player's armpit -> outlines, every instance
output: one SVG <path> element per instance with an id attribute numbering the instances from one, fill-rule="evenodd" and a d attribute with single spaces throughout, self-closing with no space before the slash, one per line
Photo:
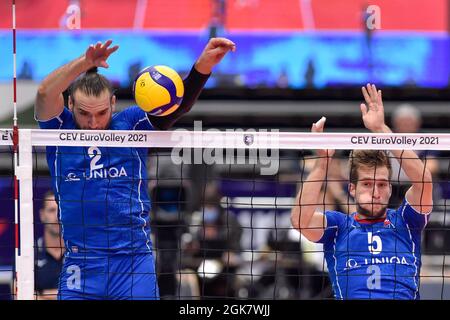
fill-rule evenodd
<path id="1" fill-rule="evenodd" d="M 405 196 L 406 200 L 415 211 L 422 214 L 429 214 L 433 210 L 432 187 L 432 182 L 427 182 L 429 183 L 424 183 L 420 186 L 414 185 L 408 190 Z"/>

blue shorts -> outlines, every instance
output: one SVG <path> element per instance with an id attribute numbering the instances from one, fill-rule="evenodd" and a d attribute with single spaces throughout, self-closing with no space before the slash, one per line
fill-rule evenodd
<path id="1" fill-rule="evenodd" d="M 134 255 L 113 255 L 105 257 L 90 257 L 74 255 L 65 258 L 62 272 L 60 277 L 58 299 L 63 300 L 114 300 L 118 299 L 123 300 L 152 300 L 159 299 L 159 292 L 155 270 L 153 254 L 136 254 Z"/>

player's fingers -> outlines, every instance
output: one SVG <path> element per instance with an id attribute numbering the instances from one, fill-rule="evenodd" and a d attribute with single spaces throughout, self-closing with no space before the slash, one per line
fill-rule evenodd
<path id="1" fill-rule="evenodd" d="M 370 97 L 368 92 L 366 88 L 364 87 L 362 87 L 362 92 L 366 102 L 367 103 L 369 104 L 370 102 Z"/>
<path id="2" fill-rule="evenodd" d="M 362 103 L 360 106 L 360 110 L 361 110 L 363 116 L 365 116 L 367 113 L 367 107 L 366 105 Z"/>
<path id="3" fill-rule="evenodd" d="M 227 46 L 235 46 L 235 43 L 232 41 L 226 38 L 221 37 L 217 37 L 215 38 L 211 38 L 210 43 L 216 46 L 222 45 Z"/>
<path id="4" fill-rule="evenodd" d="M 382 91 L 380 90 L 378 90 L 377 100 L 379 105 L 381 106 L 383 105 L 382 98 Z"/>
<path id="5" fill-rule="evenodd" d="M 372 86 L 372 97 L 373 101 L 376 101 L 374 102 L 378 101 L 378 94 L 376 86 L 373 83 Z"/>
<path id="6" fill-rule="evenodd" d="M 365 86 L 367 87 L 366 89 L 370 98 L 370 99 L 372 102 L 374 97 L 373 92 L 373 88 L 371 84 L 369 83 Z"/>
<path id="7" fill-rule="evenodd" d="M 91 54 L 92 54 L 92 53 L 94 49 L 94 45 L 91 44 L 88 48 L 87 47 L 86 54 L 87 56 Z"/>
<path id="8" fill-rule="evenodd" d="M 207 54 L 215 61 L 219 61 L 226 55 L 229 50 L 222 48 L 216 48 L 212 50 Z"/>
<path id="9" fill-rule="evenodd" d="M 101 42 L 97 42 L 95 46 L 95 49 L 97 49 L 101 48 L 102 44 Z"/>
<path id="10" fill-rule="evenodd" d="M 323 132 L 323 130 L 326 119 L 325 117 L 322 117 L 320 120 L 313 124 L 313 127 L 314 131 L 312 132 Z"/>
<path id="11" fill-rule="evenodd" d="M 228 52 L 233 50 L 232 48 L 225 46 L 219 46 L 210 50 L 210 54 L 214 55 L 215 56 L 220 55 L 224 55 Z"/>
<path id="12" fill-rule="evenodd" d="M 221 48 L 219 47 L 225 48 L 228 50 L 235 51 L 236 47 L 235 43 L 228 39 L 224 38 L 212 38 L 209 43 L 209 47 L 212 49 Z"/>
<path id="13" fill-rule="evenodd" d="M 227 49 L 223 47 L 217 47 L 215 48 L 210 51 L 212 55 L 217 56 L 222 54 L 224 55 L 227 51 Z"/>
<path id="14" fill-rule="evenodd" d="M 233 45 L 228 45 L 226 46 L 221 46 L 222 50 L 226 52 L 230 51 L 234 52 L 236 51 L 236 47 Z"/>
<path id="15" fill-rule="evenodd" d="M 107 53 L 109 55 L 118 50 L 119 46 L 117 45 L 111 48 L 108 48 Z"/>
<path id="16" fill-rule="evenodd" d="M 369 91 L 372 102 L 377 102 L 377 93 L 375 85 L 371 84 L 370 85 L 370 91 Z"/>
<path id="17" fill-rule="evenodd" d="M 106 41 L 103 45 L 104 48 L 106 48 L 110 46 L 112 42 L 112 40 L 110 39 Z"/>
<path id="18" fill-rule="evenodd" d="M 321 128 L 315 123 L 313 123 L 311 130 L 312 131 L 310 132 L 317 133 L 323 132 L 323 128 Z"/>

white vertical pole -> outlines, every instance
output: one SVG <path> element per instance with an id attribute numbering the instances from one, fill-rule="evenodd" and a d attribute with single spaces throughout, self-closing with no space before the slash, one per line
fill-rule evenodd
<path id="1" fill-rule="evenodd" d="M 34 300 L 34 245 L 33 198 L 32 155 L 31 130 L 22 128 L 19 132 L 19 165 L 16 169 L 16 175 L 19 181 L 19 201 L 20 213 L 19 218 L 20 222 L 19 226 L 20 230 L 20 240 L 18 260 L 16 261 L 17 279 L 17 300 Z"/>

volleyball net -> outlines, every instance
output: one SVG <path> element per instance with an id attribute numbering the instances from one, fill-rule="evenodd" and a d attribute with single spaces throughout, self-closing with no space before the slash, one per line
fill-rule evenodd
<path id="1" fill-rule="evenodd" d="M 295 198 L 318 157 L 315 149 L 337 149 L 329 164 L 316 211 L 338 211 L 348 215 L 355 211 L 357 204 L 348 191 L 350 151 L 359 149 L 386 150 L 415 150 L 427 165 L 433 168 L 434 209 L 425 229 L 421 234 L 421 255 L 420 292 L 425 299 L 450 299 L 450 280 L 448 252 L 450 243 L 447 209 L 449 170 L 450 134 L 303 133 L 256 130 L 200 131 L 177 130 L 168 132 L 55 130 L 38 130 L 20 129 L 18 137 L 18 165 L 13 167 L 13 130 L 3 129 L 0 133 L 0 153 L 2 157 L 1 182 L 3 212 L 0 226 L 4 231 L 2 249 L 5 262 L 2 268 L 2 282 L 11 287 L 11 295 L 17 299 L 45 298 L 57 294 L 45 290 L 46 282 L 60 272 L 57 268 L 66 250 L 61 242 L 52 242 L 44 252 L 46 233 L 53 234 L 60 232 L 61 204 L 82 208 L 75 220 L 62 225 L 62 235 L 72 233 L 72 227 L 80 234 L 80 243 L 86 242 L 85 248 L 69 246 L 68 251 L 90 250 L 92 230 L 108 230 L 108 241 L 95 244 L 112 254 L 120 250 L 120 241 L 115 243 L 114 226 L 134 228 L 133 215 L 143 224 L 149 216 L 152 248 L 161 299 L 333 299 L 333 287 L 323 245 L 308 241 L 291 223 L 291 209 L 298 204 Z M 391 179 L 392 191 L 388 207 L 395 208 L 400 206 L 411 183 L 393 158 L 393 169 Z M 129 191 L 129 217 L 114 221 L 113 206 L 123 200 L 119 193 L 130 187 L 139 191 Z M 397 251 L 390 258 L 373 255 L 370 264 L 402 264 Z M 54 148 L 53 168 L 58 187 L 53 188 L 46 157 L 46 148 Z M 89 208 L 104 208 L 104 217 L 93 222 Z M 13 219 L 15 199 L 19 208 L 16 227 Z M 57 218 L 53 221 L 45 212 L 52 209 Z M 43 257 L 54 257 L 56 262 L 50 265 Z M 49 189 L 57 193 L 54 198 L 48 197 Z M 122 272 L 133 273 L 131 266 Z M 19 181 L 17 189 L 14 185 L 15 176 Z M 149 201 L 140 192 L 148 193 Z M 393 274 L 400 278 L 408 275 Z M 136 206 L 141 212 L 133 212 Z M 95 190 L 96 183 L 102 186 Z"/>

